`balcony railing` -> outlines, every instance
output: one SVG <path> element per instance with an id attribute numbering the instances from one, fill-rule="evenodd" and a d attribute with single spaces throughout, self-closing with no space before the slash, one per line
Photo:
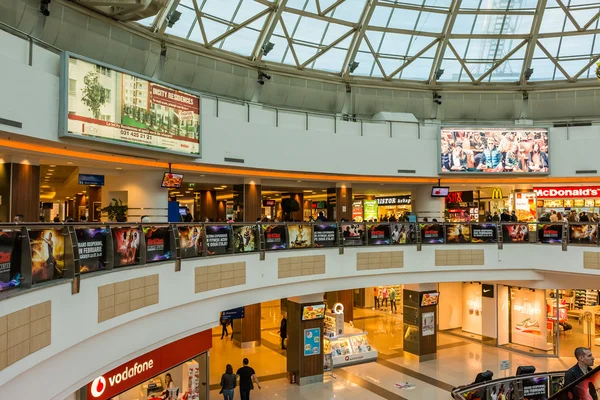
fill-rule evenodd
<path id="1" fill-rule="evenodd" d="M 561 246 L 565 252 L 570 245 L 599 247 L 597 223 L 483 223 L 333 222 L 309 223 L 200 223 L 194 224 L 180 223 L 168 224 L 93 223 L 0 224 L 0 299 L 33 287 L 59 280 L 72 280 L 72 293 L 79 293 L 80 276 L 135 265 L 150 265 L 157 262 L 174 261 L 176 271 L 180 270 L 183 259 L 254 253 L 259 252 L 262 260 L 266 252 L 294 250 L 338 248 L 341 253 L 345 247 L 416 246 L 417 251 L 422 251 L 423 246 L 439 244 L 464 245 L 495 245 L 501 250 L 505 244 L 521 245 L 525 243 Z"/>

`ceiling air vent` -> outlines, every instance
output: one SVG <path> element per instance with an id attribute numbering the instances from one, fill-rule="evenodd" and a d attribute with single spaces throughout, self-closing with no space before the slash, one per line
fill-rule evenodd
<path id="1" fill-rule="evenodd" d="M 399 169 L 398 168 L 398 173 L 405 174 L 415 174 L 416 172 L 416 170 Z"/>
<path id="2" fill-rule="evenodd" d="M 0 119 L 0 125 L 4 125 L 18 128 L 22 128 L 22 123 L 17 121 L 1 118 Z"/>
<path id="3" fill-rule="evenodd" d="M 225 157 L 224 156 L 224 161 L 226 162 L 239 163 L 243 163 L 245 162 L 244 159 L 237 158 Z"/>
<path id="4" fill-rule="evenodd" d="M 552 125 L 557 128 L 575 127 L 579 127 L 592 126 L 592 123 L 590 122 L 571 122 L 567 123 L 556 123 Z"/>
<path id="5" fill-rule="evenodd" d="M 597 174 L 597 170 L 576 170 L 575 173 L 578 174 Z"/>

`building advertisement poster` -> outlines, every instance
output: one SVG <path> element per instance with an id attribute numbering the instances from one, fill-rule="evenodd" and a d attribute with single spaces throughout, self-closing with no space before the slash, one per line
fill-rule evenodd
<path id="1" fill-rule="evenodd" d="M 321 339 L 320 328 L 312 328 L 304 330 L 304 356 L 320 355 L 321 351 L 320 349 L 321 347 Z"/>
<path id="2" fill-rule="evenodd" d="M 428 312 L 422 314 L 422 336 L 430 336 L 435 334 L 435 316 L 434 312 Z"/>
<path id="3" fill-rule="evenodd" d="M 146 262 L 148 263 L 162 261 L 171 259 L 170 238 L 170 232 L 168 227 L 143 227 L 143 231 L 146 239 Z"/>
<path id="4" fill-rule="evenodd" d="M 104 269 L 106 265 L 106 239 L 108 232 L 107 228 L 99 227 L 101 228 L 86 228 L 76 229 L 76 233 L 78 245 L 80 268 L 81 274 Z"/>
<path id="5" fill-rule="evenodd" d="M 364 221 L 368 221 L 372 222 L 377 220 L 378 218 L 378 204 L 376 200 L 364 200 L 363 203 Z"/>
<path id="6" fill-rule="evenodd" d="M 62 229 L 47 229 L 37 230 L 29 230 L 29 237 L 31 245 L 32 269 L 32 282 L 37 283 L 62 278 L 65 266 L 65 248 L 64 237 L 62 233 Z"/>
<path id="7" fill-rule="evenodd" d="M 60 130 L 61 135 L 66 135 L 97 139 L 115 143 L 123 143 L 190 155 L 200 155 L 199 134 L 199 120 L 200 100 L 197 96 L 146 80 L 142 78 L 69 56 L 67 64 L 67 94 L 66 127 Z"/>

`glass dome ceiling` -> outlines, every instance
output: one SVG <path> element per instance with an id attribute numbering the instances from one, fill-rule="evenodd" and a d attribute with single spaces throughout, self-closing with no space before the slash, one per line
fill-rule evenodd
<path id="1" fill-rule="evenodd" d="M 458 84 L 506 86 L 525 88 L 532 83 L 574 82 L 596 84 L 596 64 L 600 58 L 600 33 L 598 22 L 600 15 L 600 3 L 588 0 L 267 0 L 176 0 L 155 17 L 137 22 L 152 30 L 192 41 L 217 53 L 233 53 L 259 66 L 295 68 L 303 73 L 324 74 L 351 79 L 397 82 L 430 86 Z"/>

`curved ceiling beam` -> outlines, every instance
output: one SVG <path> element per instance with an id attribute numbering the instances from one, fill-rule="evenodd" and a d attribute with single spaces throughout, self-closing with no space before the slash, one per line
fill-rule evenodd
<path id="1" fill-rule="evenodd" d="M 344 61 L 341 73 L 342 77 L 348 77 L 350 73 L 350 65 L 354 60 L 357 54 L 373 13 L 378 3 L 378 0 L 367 0 L 363 9 L 359 23 L 359 27 L 353 37 Z M 376 57 L 375 53 L 373 52 L 373 57 Z"/>

